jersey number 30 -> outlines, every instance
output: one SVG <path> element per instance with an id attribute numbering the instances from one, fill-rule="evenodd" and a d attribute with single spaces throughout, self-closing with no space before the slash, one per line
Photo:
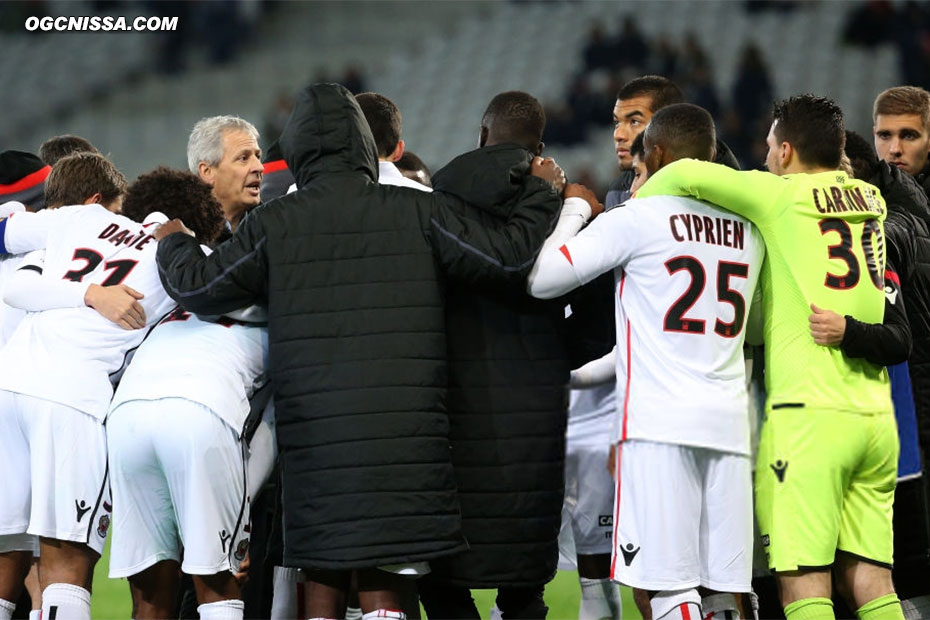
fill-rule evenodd
<path id="1" fill-rule="evenodd" d="M 689 256 L 679 256 L 666 261 L 665 265 L 670 275 L 686 270 L 691 276 L 691 282 L 687 289 L 667 311 L 664 321 L 664 331 L 681 332 L 701 335 L 705 333 L 705 320 L 686 317 L 685 313 L 689 311 L 704 291 L 706 280 L 705 268 L 696 258 Z M 730 287 L 731 278 L 748 278 L 748 264 L 723 261 L 718 261 L 716 283 L 718 301 L 732 305 L 734 310 L 734 321 L 727 323 L 716 317 L 713 332 L 725 338 L 735 338 L 742 330 L 745 320 L 746 305 L 743 296 L 736 290 Z"/>
<path id="2" fill-rule="evenodd" d="M 83 260 L 86 264 L 80 269 L 67 271 L 62 278 L 77 282 L 81 282 L 85 276 L 93 271 L 103 260 L 103 256 L 94 250 L 86 248 L 79 248 L 74 251 L 73 260 Z M 122 283 L 139 261 L 126 259 L 111 261 L 104 263 L 104 270 L 114 270 L 100 285 L 104 286 L 110 286 Z"/>

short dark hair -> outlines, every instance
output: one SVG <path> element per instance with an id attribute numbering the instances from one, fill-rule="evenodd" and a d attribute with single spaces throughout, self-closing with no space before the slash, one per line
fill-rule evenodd
<path id="1" fill-rule="evenodd" d="M 680 103 L 663 107 L 653 115 L 644 132 L 644 141 L 648 140 L 673 154 L 676 159 L 689 158 L 712 161 L 716 145 L 716 135 L 713 119 L 708 111 L 696 104 Z"/>
<path id="2" fill-rule="evenodd" d="M 858 179 L 869 180 L 876 174 L 879 163 L 879 159 L 871 142 L 867 140 L 859 134 L 848 129 L 845 133 L 846 139 L 844 151 L 846 155 L 849 159 L 854 173 L 854 177 Z"/>
<path id="3" fill-rule="evenodd" d="M 141 222 L 151 213 L 157 211 L 162 213 L 170 219 L 179 218 L 195 233 L 197 239 L 203 243 L 209 243 L 215 240 L 225 228 L 225 221 L 222 208 L 212 193 L 212 188 L 194 174 L 186 171 L 164 167 L 159 167 L 151 172 L 141 175 L 129 188 L 123 203 L 122 214 L 137 222 Z"/>
<path id="4" fill-rule="evenodd" d="M 645 96 L 650 98 L 651 102 L 650 111 L 655 112 L 667 106 L 684 102 L 684 97 L 680 88 L 672 81 L 662 76 L 654 75 L 647 75 L 638 77 L 626 83 L 619 91 L 617 95 L 617 100 L 627 100 L 632 98 Z"/>
<path id="5" fill-rule="evenodd" d="M 515 143 L 535 153 L 541 141 L 546 122 L 546 116 L 543 107 L 535 97 L 523 91 L 504 91 L 491 99 L 482 117 L 480 125 L 488 131 L 488 140 L 494 144 Z"/>
<path id="6" fill-rule="evenodd" d="M 46 165 L 53 166 L 60 160 L 65 157 L 74 153 L 80 152 L 101 153 L 94 145 L 84 138 L 73 135 L 67 134 L 49 138 L 39 147 L 38 156 Z"/>
<path id="7" fill-rule="evenodd" d="M 51 208 L 69 205 L 81 204 L 96 193 L 101 193 L 101 203 L 105 206 L 125 193 L 127 185 L 124 175 L 107 159 L 99 153 L 85 152 L 78 152 L 61 159 L 53 166 L 46 180 L 45 193 L 47 207 Z"/>
<path id="8" fill-rule="evenodd" d="M 406 177 L 408 173 L 412 173 L 412 177 L 408 177 L 422 183 L 427 186 L 431 187 L 431 177 L 429 169 L 423 161 L 414 153 L 410 151 L 405 151 L 401 157 L 395 163 L 396 166 Z"/>
<path id="9" fill-rule="evenodd" d="M 634 157 L 639 157 L 642 161 L 645 155 L 644 138 L 644 132 L 640 132 L 634 139 L 631 144 L 629 152 L 631 158 Z"/>
<path id="10" fill-rule="evenodd" d="M 367 92 L 356 95 L 357 102 L 368 123 L 376 143 L 379 157 L 388 157 L 395 149 L 400 139 L 402 131 L 402 116 L 397 106 L 388 98 L 380 94 L 372 92 Z"/>
<path id="11" fill-rule="evenodd" d="M 803 164 L 833 169 L 839 169 L 845 142 L 845 125 L 842 111 L 836 103 L 828 98 L 807 94 L 802 94 L 774 103 L 773 120 L 777 122 L 774 129 L 775 137 L 781 142 L 786 141 L 797 151 L 799 159 Z"/>

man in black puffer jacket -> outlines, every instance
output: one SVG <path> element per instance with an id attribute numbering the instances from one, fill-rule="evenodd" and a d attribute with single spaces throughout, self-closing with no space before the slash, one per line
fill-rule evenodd
<path id="1" fill-rule="evenodd" d="M 878 159 L 871 145 L 859 135 L 848 131 L 846 149 L 857 176 L 868 180 L 880 190 L 889 211 L 884 223 L 888 265 L 898 276 L 911 337 L 910 355 L 907 367 L 910 373 L 921 448 L 926 456 L 930 443 L 930 391 L 926 385 L 930 374 L 930 207 L 927 197 L 915 179 L 903 169 Z M 894 559 L 893 580 L 901 601 L 930 594 L 930 517 L 927 498 L 927 465 L 920 474 L 919 455 L 907 459 L 908 454 L 917 452 L 913 435 L 913 420 L 905 418 L 908 403 L 899 403 L 895 400 L 902 456 L 894 502 Z M 879 352 L 894 340 L 883 334 L 872 347 Z M 900 379 L 890 367 L 893 395 Z M 886 308 L 886 323 L 890 313 Z"/>
<path id="2" fill-rule="evenodd" d="M 558 538 L 563 497 L 565 437 L 568 401 L 567 386 L 571 364 L 565 330 L 565 300 L 540 301 L 515 288 L 509 295 L 494 294 L 454 278 L 449 281 L 446 311 L 450 367 L 449 409 L 453 466 L 462 509 L 463 531 L 470 547 L 467 551 L 431 563 L 432 573 L 419 584 L 421 599 L 429 618 L 479 618 L 469 588 L 498 588 L 497 605 L 505 618 L 543 618 L 547 610 L 542 598 L 545 584 L 555 575 L 558 558 Z M 529 94 L 510 90 L 493 98 L 482 118 L 479 149 L 462 157 L 492 157 L 517 149 L 539 154 L 545 117 L 541 104 Z M 520 194 L 504 197 L 486 192 L 486 187 L 474 185 L 457 160 L 433 176 L 434 190 L 451 193 L 469 201 L 462 213 L 494 229 L 503 226 Z M 566 197 L 584 189 L 571 185 L 566 188 Z M 588 191 L 587 200 L 593 205 L 597 199 Z"/>
<path id="3" fill-rule="evenodd" d="M 315 85 L 302 90 L 279 144 L 300 190 L 250 211 L 232 238 L 204 258 L 195 239 L 182 234 L 183 224 L 174 221 L 160 231 L 159 264 L 166 290 L 189 311 L 215 313 L 258 301 L 267 302 L 269 317 L 269 368 L 274 391 L 283 486 L 285 565 L 309 569 L 309 617 L 342 617 L 351 570 L 357 572 L 362 610 L 397 618 L 403 581 L 393 571 L 423 571 L 422 563 L 465 549 L 449 451 L 445 398 L 447 374 L 442 278 L 444 273 L 469 282 L 491 281 L 504 288 L 520 286 L 562 203 L 551 183 L 565 180 L 551 159 L 543 162 L 520 150 L 460 162 L 461 175 L 486 188 L 491 199 L 521 196 L 504 225 L 489 229 L 457 215 L 462 202 L 448 195 L 377 184 L 377 147 L 353 95 L 339 85 Z"/>

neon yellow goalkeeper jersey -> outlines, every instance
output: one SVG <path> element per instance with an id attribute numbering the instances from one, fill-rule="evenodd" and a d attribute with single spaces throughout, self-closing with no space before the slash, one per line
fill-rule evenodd
<path id="1" fill-rule="evenodd" d="M 675 162 L 658 171 L 637 193 L 638 199 L 658 195 L 694 196 L 752 220 L 762 233 L 767 249 L 762 275 L 766 368 L 767 408 L 800 407 L 869 413 L 891 412 L 890 387 L 886 370 L 863 360 L 846 358 L 838 348 L 817 345 L 811 337 L 808 319 L 812 304 L 869 323 L 883 322 L 885 249 L 882 223 L 886 213 L 884 201 L 875 186 L 849 177 L 842 171 L 780 176 L 758 171 L 739 172 L 721 165 L 689 159 Z"/>

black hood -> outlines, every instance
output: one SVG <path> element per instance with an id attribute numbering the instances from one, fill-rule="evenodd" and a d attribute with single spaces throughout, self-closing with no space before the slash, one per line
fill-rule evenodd
<path id="1" fill-rule="evenodd" d="M 889 210 L 899 210 L 908 212 L 930 225 L 930 201 L 920 184 L 910 175 L 883 161 L 879 161 L 877 165 L 877 172 L 869 182 L 876 186 L 880 191 L 887 205 Z"/>
<path id="2" fill-rule="evenodd" d="M 506 218 L 510 213 L 530 171 L 533 155 L 525 149 L 513 144 L 502 144 L 480 148 L 458 156 L 434 175 L 432 181 L 434 191 L 447 193 L 465 200 L 479 209 L 497 217 Z"/>
<path id="3" fill-rule="evenodd" d="M 306 187 L 316 175 L 323 173 L 359 173 L 376 183 L 378 179 L 377 153 L 375 142 L 368 125 L 353 95 L 343 86 L 336 84 L 315 84 L 303 89 L 298 95 L 294 109 L 279 139 L 282 154 L 299 187 Z"/>

